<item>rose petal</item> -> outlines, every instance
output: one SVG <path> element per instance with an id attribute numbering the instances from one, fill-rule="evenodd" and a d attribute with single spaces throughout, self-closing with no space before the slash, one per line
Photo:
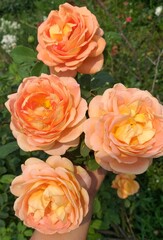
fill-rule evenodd
<path id="1" fill-rule="evenodd" d="M 77 71 L 83 74 L 93 74 L 101 70 L 102 66 L 103 66 L 103 62 L 104 60 L 103 55 L 100 55 L 96 57 L 90 57 L 85 60 L 80 66 L 81 67 L 78 67 Z"/>

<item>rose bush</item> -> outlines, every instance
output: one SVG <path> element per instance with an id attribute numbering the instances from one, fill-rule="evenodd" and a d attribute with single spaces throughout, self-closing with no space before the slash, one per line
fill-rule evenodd
<path id="1" fill-rule="evenodd" d="M 38 54 L 38 59 L 42 61 L 51 68 L 51 73 L 60 74 L 64 74 L 64 76 L 75 76 L 77 72 L 88 74 L 96 73 L 101 70 L 103 63 L 103 55 L 102 53 L 104 49 L 106 44 L 104 39 L 102 38 L 103 32 L 99 25 L 97 20 L 95 16 L 85 7 L 81 7 L 73 6 L 67 3 L 59 6 L 59 11 L 51 11 L 47 19 L 39 26 L 38 31 L 38 44 L 37 48 Z"/>
<path id="2" fill-rule="evenodd" d="M 49 75 L 43 74 L 39 77 L 31 77 L 25 78 L 19 87 L 17 93 L 9 95 L 9 99 L 6 103 L 7 108 L 11 114 L 11 122 L 10 127 L 19 145 L 24 151 L 43 150 L 52 155 L 59 155 L 64 154 L 68 147 L 77 146 L 79 142 L 79 137 L 82 132 L 82 126 L 87 108 L 87 104 L 80 94 L 80 87 L 74 78 L 60 78 L 54 75 Z"/>
<path id="3" fill-rule="evenodd" d="M 112 188 L 113 188 L 117 189 L 117 193 L 120 198 L 124 199 L 131 195 L 132 195 L 138 192 L 139 188 L 139 186 L 138 182 L 134 180 L 136 177 L 135 175 L 123 174 L 118 174 L 112 182 Z"/>
<path id="4" fill-rule="evenodd" d="M 147 170 L 152 161 L 152 159 L 163 155 L 163 143 L 162 139 L 163 133 L 163 106 L 149 92 L 134 88 L 127 88 L 121 84 L 117 84 L 112 88 L 106 90 L 102 96 L 95 96 L 90 103 L 89 108 L 89 119 L 84 123 L 85 141 L 87 146 L 95 151 L 95 156 L 96 160 L 104 169 L 118 173 L 140 174 Z"/>
<path id="5" fill-rule="evenodd" d="M 66 158 L 62 158 L 59 156 L 51 156 L 45 162 L 36 158 L 30 158 L 26 160 L 25 164 L 22 165 L 22 174 L 16 177 L 11 184 L 11 192 L 18 197 L 15 202 L 14 207 L 16 216 L 23 220 L 25 225 L 34 228 L 40 232 L 46 234 L 61 233 L 65 233 L 77 228 L 80 224 L 88 212 L 89 196 L 87 190 L 90 187 L 91 179 L 85 170 L 79 166 L 75 166 Z"/>

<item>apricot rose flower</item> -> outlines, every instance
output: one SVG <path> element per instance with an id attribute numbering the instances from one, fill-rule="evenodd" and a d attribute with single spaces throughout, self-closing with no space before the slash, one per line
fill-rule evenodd
<path id="1" fill-rule="evenodd" d="M 79 137 L 83 130 L 82 126 L 85 119 L 85 115 L 87 108 L 87 102 L 81 97 L 79 84 L 72 78 L 60 78 L 54 75 L 49 75 L 43 74 L 39 77 L 31 77 L 25 78 L 19 87 L 17 93 L 9 95 L 9 99 L 6 103 L 6 106 L 11 114 L 11 122 L 10 126 L 14 136 L 17 140 L 18 144 L 24 151 L 43 150 L 52 155 L 62 155 L 70 147 L 79 145 Z"/>
<path id="2" fill-rule="evenodd" d="M 131 195 L 133 195 L 138 192 L 139 188 L 139 183 L 133 179 L 137 178 L 135 177 L 137 176 L 130 174 L 132 175 L 128 174 L 118 174 L 112 182 L 112 188 L 118 189 L 117 190 L 117 194 L 119 197 L 120 198 L 124 199 Z"/>
<path id="3" fill-rule="evenodd" d="M 118 173 L 140 174 L 147 170 L 153 159 L 163 155 L 163 106 L 149 92 L 134 88 L 127 88 L 121 84 L 117 84 L 112 88 L 106 90 L 103 95 L 94 97 L 90 103 L 89 108 L 89 119 L 84 123 L 85 141 L 87 146 L 95 151 L 95 159 L 104 169 Z"/>
<path id="4" fill-rule="evenodd" d="M 75 166 L 66 158 L 62 158 L 59 156 L 51 156 L 45 162 L 36 158 L 30 158 L 26 160 L 25 164 L 22 165 L 22 174 L 16 177 L 11 184 L 11 191 L 17 198 L 14 204 L 15 215 L 25 222 L 24 224 L 35 229 L 44 234 L 65 233 L 75 229 L 80 225 L 84 217 L 88 213 L 89 196 L 87 190 L 90 187 L 91 179 L 86 171 L 81 166 Z"/>
<path id="5" fill-rule="evenodd" d="M 81 7 L 73 6 L 67 3 L 60 5 L 59 11 L 51 11 L 47 19 L 39 26 L 38 31 L 38 44 L 37 48 L 38 54 L 38 59 L 42 61 L 51 68 L 51 73 L 59 74 L 64 73 L 64 76 L 75 76 L 77 72 L 86 74 L 90 74 L 95 73 L 101 70 L 103 63 L 103 55 L 102 53 L 104 49 L 106 44 L 104 39 L 102 38 L 103 32 L 99 25 L 97 20 L 95 16 L 85 7 Z"/>

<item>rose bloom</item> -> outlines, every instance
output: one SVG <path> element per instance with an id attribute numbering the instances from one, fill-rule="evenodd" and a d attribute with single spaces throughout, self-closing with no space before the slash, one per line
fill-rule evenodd
<path id="1" fill-rule="evenodd" d="M 118 174 L 112 182 L 112 188 L 113 188 L 117 189 L 117 193 L 119 197 L 120 198 L 124 199 L 131 195 L 133 195 L 138 192 L 139 188 L 139 186 L 138 182 L 134 180 L 136 177 L 135 175 L 125 174 Z"/>
<path id="2" fill-rule="evenodd" d="M 38 44 L 37 48 L 38 54 L 38 59 L 42 61 L 51 68 L 51 73 L 55 73 L 64 74 L 64 76 L 75 76 L 77 72 L 88 74 L 92 74 L 100 71 L 103 65 L 103 55 L 102 53 L 105 47 L 106 43 L 104 39 L 102 38 L 103 32 L 99 25 L 97 20 L 95 16 L 85 7 L 81 7 L 73 6 L 67 3 L 59 6 L 59 11 L 51 11 L 47 19 L 39 26 L 38 31 Z"/>
<path id="3" fill-rule="evenodd" d="M 17 93 L 9 95 L 9 99 L 6 103 L 6 106 L 11 114 L 11 124 L 10 126 L 14 136 L 17 140 L 18 144 L 24 151 L 43 150 L 52 155 L 59 155 L 64 154 L 67 149 L 78 145 L 79 141 L 79 137 L 83 131 L 82 126 L 85 119 L 85 115 L 87 108 L 87 103 L 81 96 L 79 84 L 72 78 L 64 78 L 51 75 L 42 74 L 40 77 L 33 77 L 25 78 L 19 87 Z"/>
<path id="4" fill-rule="evenodd" d="M 95 151 L 95 159 L 104 169 L 118 173 L 140 174 L 147 170 L 152 161 L 152 159 L 163 155 L 163 106 L 149 92 L 134 88 L 127 88 L 121 84 L 117 84 L 112 88 L 106 90 L 103 95 L 94 97 L 90 103 L 89 108 L 89 119 L 84 123 L 85 141 L 87 146 Z"/>
<path id="5" fill-rule="evenodd" d="M 89 197 L 87 190 L 90 187 L 91 179 L 85 170 L 79 166 L 73 166 L 70 160 L 56 156 L 50 156 L 46 162 L 36 158 L 30 158 L 26 160 L 25 164 L 22 165 L 22 175 L 17 176 L 13 181 L 11 185 L 11 191 L 17 198 L 14 204 L 15 215 L 22 220 L 26 226 L 33 228 L 44 234 L 65 233 L 75 229 L 80 225 L 84 217 L 88 213 Z"/>

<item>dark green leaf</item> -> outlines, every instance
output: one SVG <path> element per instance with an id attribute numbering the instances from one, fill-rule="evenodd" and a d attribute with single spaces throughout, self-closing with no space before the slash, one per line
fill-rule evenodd
<path id="1" fill-rule="evenodd" d="M 33 76 L 40 76 L 42 72 L 43 73 L 48 73 L 48 69 L 46 65 L 45 66 L 43 62 L 37 62 L 32 69 L 31 74 Z"/>
<path id="2" fill-rule="evenodd" d="M 7 172 L 7 169 L 5 167 L 1 167 L 0 165 L 0 173 L 1 175 Z"/>
<path id="3" fill-rule="evenodd" d="M 10 215 L 8 213 L 4 212 L 0 212 L 0 219 L 5 219 Z"/>
<path id="4" fill-rule="evenodd" d="M 24 63 L 19 66 L 19 68 L 18 73 L 21 79 L 26 78 L 24 77 L 29 77 L 31 72 L 31 69 L 33 65 L 33 62 L 29 62 L 31 63 Z"/>
<path id="5" fill-rule="evenodd" d="M 105 71 L 101 71 L 94 75 L 93 79 L 91 81 L 91 87 L 92 91 L 94 89 L 96 89 L 106 86 L 106 87 L 110 85 L 109 84 L 114 82 L 114 81 L 111 75 L 110 75 L 106 72 Z"/>
<path id="6" fill-rule="evenodd" d="M 3 175 L 0 179 L 0 181 L 1 183 L 10 184 L 15 177 L 14 175 L 10 174 L 7 174 Z"/>
<path id="7" fill-rule="evenodd" d="M 5 227 L 5 221 L 0 219 L 0 228 Z"/>
<path id="8" fill-rule="evenodd" d="M 98 198 L 97 197 L 94 199 L 93 206 L 93 211 L 96 215 L 97 214 L 101 211 L 101 204 Z"/>
<path id="9" fill-rule="evenodd" d="M 19 146 L 18 146 L 16 141 L 8 143 L 7 144 L 0 147 L 0 159 L 4 159 L 5 158 L 11 153 L 17 150 L 18 148 L 19 150 Z"/>
<path id="10" fill-rule="evenodd" d="M 91 92 L 86 90 L 81 89 L 81 94 L 83 98 L 87 100 L 87 99 L 91 97 Z"/>
<path id="11" fill-rule="evenodd" d="M 91 90 L 90 85 L 91 79 L 91 75 L 84 75 L 80 76 L 80 78 L 78 80 L 79 84 L 80 84 L 82 89 L 89 91 Z"/>
<path id="12" fill-rule="evenodd" d="M 11 52 L 11 56 L 15 62 L 20 64 L 21 63 L 26 63 L 34 61 L 38 60 L 37 59 L 37 53 L 35 52 L 30 48 L 22 46 L 18 46 L 14 48 Z"/>

